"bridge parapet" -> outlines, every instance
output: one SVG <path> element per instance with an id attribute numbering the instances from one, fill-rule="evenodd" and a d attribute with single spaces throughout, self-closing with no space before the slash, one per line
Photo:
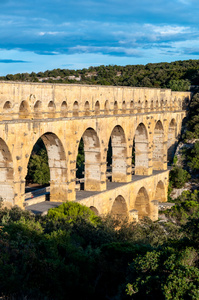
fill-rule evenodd
<path id="1" fill-rule="evenodd" d="M 25 119 L 34 119 L 72 117 L 83 117 L 103 115 L 111 115 L 132 114 L 167 111 L 179 111 L 186 108 L 191 96 L 190 92 L 173 92 L 169 89 L 142 88 L 130 87 L 99 86 L 81 85 L 52 84 L 34 83 L 0 82 L 0 120 Z"/>

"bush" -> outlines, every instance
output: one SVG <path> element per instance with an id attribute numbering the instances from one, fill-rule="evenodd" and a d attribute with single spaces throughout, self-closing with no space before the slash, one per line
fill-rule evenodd
<path id="1" fill-rule="evenodd" d="M 175 166 L 170 172 L 170 179 L 172 187 L 178 188 L 182 188 L 184 185 L 190 178 L 191 177 L 189 173 L 181 167 L 177 166 Z"/>

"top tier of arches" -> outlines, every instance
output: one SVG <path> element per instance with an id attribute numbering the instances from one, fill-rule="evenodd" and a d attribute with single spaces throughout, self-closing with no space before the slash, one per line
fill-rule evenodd
<path id="1" fill-rule="evenodd" d="M 3 119 L 9 118 L 48 118 L 71 117 L 77 117 L 105 115 L 132 114 L 169 111 L 180 111 L 186 109 L 191 97 L 190 92 L 173 92 L 170 90 L 152 89 L 144 88 L 120 87 L 88 86 L 39 84 L 9 83 L 0 83 L 1 92 L 0 101 L 0 114 L 3 115 Z"/>

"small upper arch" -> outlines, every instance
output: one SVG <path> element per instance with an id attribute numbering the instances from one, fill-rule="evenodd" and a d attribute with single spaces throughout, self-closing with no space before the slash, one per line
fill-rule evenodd
<path id="1" fill-rule="evenodd" d="M 51 111 L 55 111 L 56 107 L 54 101 L 51 100 L 48 104 L 48 109 Z"/>
<path id="2" fill-rule="evenodd" d="M 42 103 L 39 99 L 38 102 L 37 100 L 34 106 L 34 112 L 38 112 L 42 111 Z"/>
<path id="3" fill-rule="evenodd" d="M 7 111 L 11 109 L 12 107 L 12 103 L 9 101 L 7 101 L 4 103 L 3 110 L 7 110 Z"/>
<path id="4" fill-rule="evenodd" d="M 76 100 L 73 104 L 73 116 L 78 116 L 79 114 L 79 104 Z"/>
<path id="5" fill-rule="evenodd" d="M 95 106 L 95 115 L 99 115 L 100 113 L 100 105 L 99 101 L 96 101 Z"/>

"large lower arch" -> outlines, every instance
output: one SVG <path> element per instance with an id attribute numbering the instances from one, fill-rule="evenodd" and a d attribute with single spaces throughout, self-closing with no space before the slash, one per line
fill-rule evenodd
<path id="1" fill-rule="evenodd" d="M 85 178 L 84 189 L 88 191 L 100 191 L 105 189 L 104 185 L 106 184 L 106 183 L 101 182 L 101 161 L 100 142 L 98 136 L 96 132 L 93 128 L 87 128 L 82 136 L 83 141 L 84 145 L 85 165 Z"/>
<path id="2" fill-rule="evenodd" d="M 122 127 L 118 125 L 117 124 L 112 131 L 111 136 L 112 156 L 112 181 L 115 182 L 126 182 L 127 178 L 127 157 L 126 140 L 124 131 Z"/>
<path id="3" fill-rule="evenodd" d="M 167 197 L 166 196 L 164 183 L 161 181 L 159 181 L 156 187 L 155 193 L 155 197 L 154 200 L 156 200 L 160 202 L 165 202 L 167 201 Z"/>
<path id="4" fill-rule="evenodd" d="M 167 159 L 170 164 L 172 162 L 175 151 L 177 140 L 176 142 L 177 130 L 177 125 L 175 119 L 172 119 L 169 125 L 168 131 L 168 135 L 167 150 L 168 148 L 167 155 Z"/>
<path id="5" fill-rule="evenodd" d="M 7 145 L 4 140 L 0 137 L 0 187 L 1 185 L 0 193 L 0 197 L 3 201 L 6 206 L 15 204 L 14 201 L 14 179 L 13 162 L 11 154 Z"/>
<path id="6" fill-rule="evenodd" d="M 161 121 L 158 121 L 155 126 L 153 138 L 153 170 L 160 170 L 164 169 L 164 130 Z"/>
<path id="7" fill-rule="evenodd" d="M 60 140 L 57 135 L 51 132 L 47 132 L 41 136 L 41 138 L 44 144 L 47 151 L 48 157 L 48 163 L 50 171 L 50 200 L 53 201 L 58 202 L 62 202 L 67 200 L 68 193 L 67 178 L 68 178 L 67 173 L 67 164 L 65 152 L 64 148 L 61 141 Z"/>
<path id="8" fill-rule="evenodd" d="M 137 128 L 135 132 L 135 140 L 134 138 L 135 146 L 135 175 L 149 175 L 149 153 L 148 140 L 148 136 L 146 128 L 144 124 L 142 123 L 140 123 Z"/>
<path id="9" fill-rule="evenodd" d="M 149 198 L 146 189 L 143 187 L 141 187 L 138 192 L 137 196 L 136 197 L 135 205 L 134 209 L 138 211 L 138 219 L 141 219 L 145 217 L 150 217 L 150 209 Z"/>
<path id="10" fill-rule="evenodd" d="M 127 221 L 129 217 L 128 213 L 128 209 L 125 199 L 124 200 L 123 196 L 119 195 L 114 201 L 113 205 L 112 206 L 110 214 L 115 218 L 122 219 L 122 220 L 127 219 Z"/>

